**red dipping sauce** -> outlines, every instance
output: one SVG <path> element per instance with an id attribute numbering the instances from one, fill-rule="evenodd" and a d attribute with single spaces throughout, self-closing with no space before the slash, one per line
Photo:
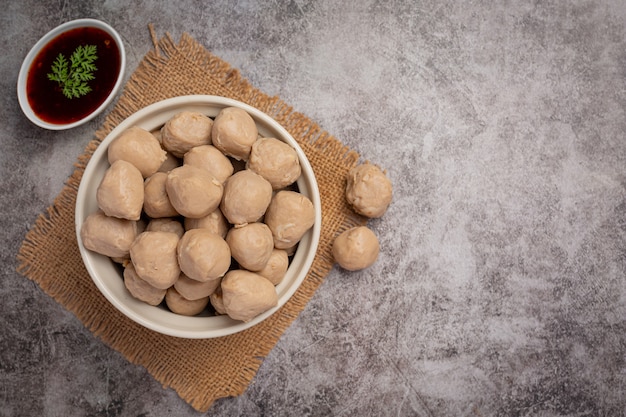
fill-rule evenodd
<path id="1" fill-rule="evenodd" d="M 111 35 L 101 29 L 93 27 L 84 27 L 70 30 L 59 35 L 50 41 L 39 53 L 35 58 L 28 72 L 26 83 L 26 95 L 29 103 L 35 114 L 44 121 L 53 124 L 69 124 L 82 119 L 97 109 L 107 98 L 115 86 L 121 68 L 121 60 L 119 48 Z M 82 97 L 69 99 L 63 94 L 62 89 L 56 81 L 49 80 L 47 74 L 52 72 L 52 65 L 59 54 L 63 54 L 68 61 L 77 46 L 95 45 L 97 58 L 94 63 L 97 69 L 94 73 L 95 79 L 88 82 L 92 91 Z"/>

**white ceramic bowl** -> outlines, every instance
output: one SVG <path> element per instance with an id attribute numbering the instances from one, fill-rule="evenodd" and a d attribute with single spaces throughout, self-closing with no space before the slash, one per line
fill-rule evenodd
<path id="1" fill-rule="evenodd" d="M 306 276 L 312 264 L 317 249 L 321 227 L 321 205 L 318 186 L 312 168 L 300 146 L 282 126 L 270 117 L 257 109 L 238 101 L 216 96 L 197 95 L 172 98 L 151 105 L 132 115 L 117 126 L 103 141 L 93 154 L 84 172 L 77 194 L 75 221 L 78 244 L 83 261 L 92 279 L 104 296 L 119 310 L 135 322 L 160 333 L 185 338 L 210 338 L 219 337 L 239 332 L 259 323 L 277 311 L 296 291 Z M 135 125 L 151 131 L 159 128 L 175 114 L 183 110 L 198 111 L 212 118 L 216 116 L 222 108 L 231 106 L 240 107 L 248 112 L 255 121 L 261 136 L 279 138 L 296 149 L 303 173 L 297 181 L 299 191 L 308 197 L 313 203 L 315 211 L 315 224 L 301 240 L 284 279 L 276 288 L 278 295 L 278 305 L 248 322 L 233 320 L 226 316 L 201 316 L 189 317 L 176 314 L 162 307 L 153 307 L 132 297 L 125 288 L 120 269 L 109 258 L 85 249 L 80 238 L 80 230 L 85 219 L 88 215 L 98 210 L 96 199 L 96 190 L 108 166 L 107 151 L 108 145 L 124 130 Z"/>
<path id="2" fill-rule="evenodd" d="M 17 89 L 18 100 L 23 113 L 36 125 L 49 130 L 60 130 L 69 129 L 83 124 L 94 118 L 106 108 L 114 98 L 122 85 L 126 61 L 125 51 L 121 37 L 111 26 L 104 22 L 94 19 L 77 19 L 60 25 L 50 31 L 45 35 L 34 45 L 25 58 L 23 62 L 18 76 Z M 78 120 L 61 123 L 57 122 L 52 122 L 41 117 L 32 107 L 27 92 L 28 76 L 34 61 L 46 46 L 58 37 L 68 32 L 80 28 L 97 28 L 107 33 L 115 41 L 119 54 L 119 59 L 120 63 L 113 87 L 109 94 L 102 97 L 100 103 L 95 109 Z M 98 60 L 95 65 L 98 66 Z"/>

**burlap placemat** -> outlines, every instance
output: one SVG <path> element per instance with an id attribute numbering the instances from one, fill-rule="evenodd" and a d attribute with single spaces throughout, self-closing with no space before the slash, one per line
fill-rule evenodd
<path id="1" fill-rule="evenodd" d="M 359 155 L 345 146 L 304 115 L 295 111 L 277 97 L 270 97 L 254 87 L 227 63 L 209 52 L 187 34 L 183 35 L 177 45 L 168 34 L 158 42 L 151 27 L 155 48 L 146 55 L 130 78 L 118 102 L 76 163 L 75 170 L 51 206 L 41 215 L 27 234 L 18 254 L 18 271 L 35 282 L 48 294 L 79 318 L 90 331 L 133 363 L 143 366 L 165 387 L 171 387 L 197 411 L 206 411 L 217 398 L 239 395 L 245 391 L 265 357 L 275 345 L 282 334 L 303 309 L 332 267 L 331 243 L 337 233 L 351 226 L 364 223 L 364 219 L 353 214 L 344 201 L 345 178 L 347 171 L 358 163 Z M 300 144 L 311 163 L 319 184 L 322 206 L 322 223 L 320 245 L 311 270 L 297 292 L 283 308 L 262 323 L 241 333 L 217 339 L 191 340 L 165 336 L 142 327 L 119 313 L 101 294 L 91 280 L 82 262 L 76 240 L 74 224 L 74 212 L 77 190 L 85 167 L 97 146 L 116 125 L 138 110 L 150 104 L 167 98 L 190 94 L 204 94 L 225 96 L 245 102 L 265 112 L 284 126 Z"/>

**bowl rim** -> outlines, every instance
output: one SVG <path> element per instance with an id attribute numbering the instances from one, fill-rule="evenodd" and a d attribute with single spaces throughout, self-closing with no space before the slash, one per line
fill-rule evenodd
<path id="1" fill-rule="evenodd" d="M 225 97 L 208 95 L 187 95 L 165 99 L 142 108 L 121 122 L 105 137 L 95 150 L 86 166 L 77 191 L 75 214 L 75 232 L 82 260 L 92 280 L 101 292 L 115 308 L 132 320 L 147 328 L 166 335 L 191 339 L 205 339 L 225 336 L 240 332 L 260 323 L 283 307 L 296 292 L 308 274 L 315 258 L 320 239 L 322 219 L 321 199 L 317 182 L 313 169 L 304 152 L 297 142 L 281 124 L 260 110 L 245 103 Z M 128 307 L 126 303 L 139 303 L 151 308 L 155 308 L 132 298 L 128 294 L 122 299 L 111 291 L 99 277 L 95 269 L 94 260 L 106 258 L 88 250 L 83 245 L 80 233 L 83 221 L 91 212 L 86 211 L 85 203 L 88 191 L 93 193 L 93 182 L 83 180 L 92 178 L 99 160 L 106 158 L 106 152 L 111 141 L 127 128 L 137 124 L 154 114 L 172 115 L 179 111 L 191 108 L 200 110 L 203 106 L 238 107 L 247 111 L 253 118 L 257 124 L 262 123 L 267 125 L 296 150 L 303 171 L 297 183 L 307 191 L 307 196 L 313 203 L 315 214 L 314 225 L 305 235 L 309 249 L 306 253 L 296 251 L 294 257 L 300 264 L 299 270 L 295 272 L 290 286 L 279 289 L 283 283 L 278 285 L 279 298 L 278 305 L 247 322 L 230 319 L 226 316 L 202 317 L 187 317 L 168 312 L 169 317 L 196 323 L 202 320 L 211 320 L 215 323 L 228 325 L 224 327 L 211 326 L 201 330 L 173 328 L 156 320 L 145 317 Z"/>
<path id="2" fill-rule="evenodd" d="M 126 65 L 126 53 L 122 39 L 118 32 L 109 24 L 101 20 L 90 18 L 82 18 L 69 21 L 57 26 L 49 31 L 37 41 L 27 54 L 23 61 L 18 75 L 17 88 L 18 101 L 23 112 L 28 119 L 37 126 L 50 130 L 65 130 L 82 125 L 93 119 L 99 114 L 112 102 L 122 85 L 124 77 Z M 112 36 L 118 47 L 120 55 L 120 65 L 116 81 L 110 93 L 102 103 L 91 113 L 81 119 L 71 123 L 61 124 L 50 123 L 43 120 L 37 116 L 31 107 L 26 94 L 26 87 L 29 71 L 33 61 L 39 53 L 48 43 L 59 35 L 66 32 L 81 27 L 94 27 L 103 30 Z"/>

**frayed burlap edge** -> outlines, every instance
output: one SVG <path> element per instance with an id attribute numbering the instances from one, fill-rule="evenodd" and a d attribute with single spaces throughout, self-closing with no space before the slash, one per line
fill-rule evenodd
<path id="1" fill-rule="evenodd" d="M 18 271 L 38 284 L 49 295 L 79 318 L 90 331 L 133 363 L 143 366 L 165 387 L 171 387 L 197 411 L 206 411 L 217 398 L 239 395 L 245 391 L 263 361 L 287 328 L 297 318 L 333 266 L 331 250 L 333 237 L 347 228 L 365 223 L 365 219 L 354 214 L 346 204 L 344 197 L 345 177 L 349 169 L 358 164 L 359 156 L 304 115 L 298 112 L 278 98 L 269 96 L 254 87 L 227 63 L 209 52 L 187 34 L 183 34 L 177 45 L 167 33 L 144 58 L 130 78 L 119 100 L 76 163 L 74 171 L 53 203 L 37 220 L 26 236 L 18 255 Z M 285 306 L 264 322 L 246 331 L 219 339 L 187 340 L 161 335 L 141 327 L 116 311 L 97 290 L 80 260 L 74 229 L 74 209 L 77 190 L 85 168 L 93 152 L 111 130 L 134 112 L 154 102 L 170 97 L 189 94 L 213 94 L 237 99 L 260 109 L 281 123 L 299 143 L 312 164 L 319 185 L 322 203 L 322 227 L 319 249 L 307 278 Z M 207 76 L 200 89 L 190 84 L 155 88 L 155 82 L 166 72 L 188 71 L 190 69 Z M 180 357 L 191 352 L 204 360 L 198 365 Z M 206 367 L 215 367 L 209 373 Z"/>

